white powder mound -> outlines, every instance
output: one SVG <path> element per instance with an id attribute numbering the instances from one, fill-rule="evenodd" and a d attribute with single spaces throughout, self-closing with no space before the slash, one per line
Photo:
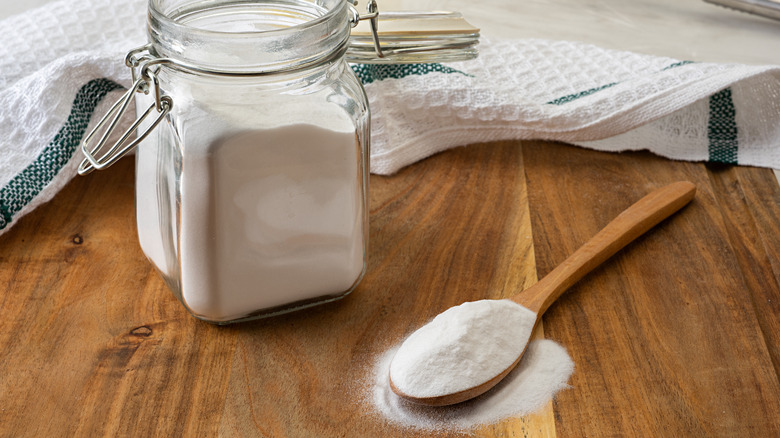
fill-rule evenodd
<path id="1" fill-rule="evenodd" d="M 453 307 L 440 314 L 411 335 L 402 343 L 390 365 L 389 374 L 395 387 L 405 394 L 414 397 L 432 397 L 450 394 L 477 386 L 495 377 L 512 365 L 522 352 L 529 340 L 536 318 L 536 313 L 509 300 L 480 300 Z"/>
<path id="2" fill-rule="evenodd" d="M 574 364 L 564 348 L 552 341 L 542 340 L 530 343 L 524 356 L 516 368 L 494 388 L 477 398 L 453 406 L 435 407 L 417 405 L 399 397 L 390 389 L 387 376 L 396 349 L 391 349 L 381 356 L 374 370 L 372 393 L 373 406 L 379 413 L 391 422 L 407 427 L 428 430 L 451 431 L 464 431 L 481 425 L 492 424 L 508 418 L 529 414 L 541 408 L 559 391 L 567 387 L 567 383 L 574 369 Z"/>

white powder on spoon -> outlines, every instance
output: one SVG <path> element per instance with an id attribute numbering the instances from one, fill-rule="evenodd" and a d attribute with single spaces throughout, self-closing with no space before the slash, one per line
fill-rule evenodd
<path id="1" fill-rule="evenodd" d="M 375 368 L 372 387 L 372 401 L 375 409 L 390 421 L 404 426 L 429 430 L 463 430 L 534 412 L 540 408 L 560 390 L 566 387 L 575 366 L 564 348 L 552 341 L 544 340 L 531 343 L 517 367 L 491 390 L 472 400 L 452 406 L 434 407 L 419 405 L 400 398 L 389 387 L 388 375 L 392 376 L 395 385 L 407 394 L 419 397 L 427 397 L 464 389 L 485 381 L 504 370 L 514 361 L 529 339 L 536 316 L 534 312 L 508 300 L 483 300 L 454 307 L 444 312 L 408 338 L 400 347 L 391 349 L 381 356 Z M 421 351 L 427 345 L 428 351 Z"/>
<path id="2" fill-rule="evenodd" d="M 480 300 L 453 307 L 440 314 L 407 338 L 398 350 L 390 366 L 389 375 L 395 387 L 403 393 L 416 398 L 434 397 L 456 393 L 482 384 L 496 377 L 515 362 L 527 344 L 536 320 L 536 313 L 509 300 Z"/>

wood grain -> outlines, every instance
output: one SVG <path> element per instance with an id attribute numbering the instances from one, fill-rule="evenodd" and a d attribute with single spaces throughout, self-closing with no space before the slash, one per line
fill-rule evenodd
<path id="1" fill-rule="evenodd" d="M 476 430 L 473 436 L 778 436 L 780 386 L 776 375 L 779 361 L 780 195 L 767 169 L 715 168 L 693 163 L 677 163 L 643 154 L 604 154 L 555 144 L 507 142 L 457 148 L 411 166 L 392 177 L 371 177 L 370 269 L 362 285 L 344 300 L 300 313 L 222 328 L 195 320 L 176 301 L 141 253 L 135 237 L 132 162 L 125 159 L 107 171 L 76 179 L 52 201 L 27 216 L 0 240 L 0 281 L 5 287 L 0 297 L 0 436 L 228 436 L 305 437 L 428 436 L 432 433 L 401 429 L 371 412 L 365 384 L 377 356 L 440 311 L 467 300 L 507 297 L 536 282 L 537 272 L 545 274 L 634 199 L 672 180 L 689 179 L 701 189 L 694 203 L 589 275 L 548 311 L 543 332 L 565 345 L 577 364 L 571 387 L 539 413 Z"/>
<path id="2" fill-rule="evenodd" d="M 718 200 L 722 195 L 707 168 L 701 164 L 672 162 L 643 153 L 605 154 L 562 145 L 527 143 L 524 150 L 537 263 L 540 275 L 547 272 L 632 200 L 648 190 L 682 178 L 695 182 L 699 190 L 692 204 L 637 241 L 571 289 L 545 315 L 546 334 L 569 348 L 577 367 L 571 382 L 573 389 L 561 393 L 555 404 L 557 436 L 778 436 L 780 432 L 780 386 L 769 350 L 778 333 L 764 334 L 740 254 L 731 244 L 732 239 L 746 238 L 754 249 L 758 240 L 754 227 L 743 227 L 732 237 L 729 222 L 723 218 L 737 215 L 730 209 L 749 216 L 744 204 L 725 209 Z M 772 272 L 766 251 L 755 256 L 757 271 Z M 759 209 L 777 211 L 778 193 L 775 189 Z M 767 170 L 758 190 L 769 190 L 771 173 Z M 763 325 L 768 328 L 777 321 L 764 312 Z"/>
<path id="3" fill-rule="evenodd" d="M 28 216 L 0 240 L 3 268 L 0 279 L 7 287 L 0 310 L 0 431 L 13 436 L 52 436 L 64 433 L 85 436 L 348 436 L 429 436 L 430 432 L 415 432 L 396 427 L 370 411 L 365 384 L 376 356 L 443 309 L 470 300 L 508 296 L 536 280 L 520 145 L 508 143 L 463 148 L 428 159 L 389 178 L 371 177 L 370 270 L 360 287 L 344 300 L 307 311 L 267 320 L 226 327 L 214 326 L 192 319 L 173 297 L 139 251 L 133 222 L 132 163 L 125 160 L 107 171 L 74 180 L 56 199 Z M 476 431 L 476 436 L 500 436 L 547 430 L 550 437 L 554 421 L 550 408 L 544 413 Z"/>
<path id="4" fill-rule="evenodd" d="M 567 290 L 594 269 L 602 264 L 620 250 L 659 223 L 689 203 L 695 195 L 695 185 L 687 181 L 678 181 L 656 189 L 644 196 L 619 214 L 548 274 L 531 287 L 509 299 L 541 315 Z"/>
<path id="5" fill-rule="evenodd" d="M 780 219 L 780 192 L 769 174 L 764 169 L 709 165 L 708 170 L 729 234 L 729 242 L 736 254 L 739 265 L 744 274 L 745 285 L 750 293 L 754 310 L 776 372 L 780 376 Z"/>
<path id="6" fill-rule="evenodd" d="M 228 374 L 223 364 L 231 360 L 237 332 L 197 323 L 186 315 L 140 252 L 134 230 L 133 181 L 133 162 L 126 160 L 107 172 L 98 172 L 87 178 L 76 178 L 55 200 L 29 215 L 0 240 L 1 263 L 0 280 L 7 288 L 0 297 L 0 428 L 4 436 L 111 436 L 148 435 L 149 430 L 168 437 L 188 431 L 206 432 L 215 429 L 220 412 L 210 401 L 224 399 Z"/>

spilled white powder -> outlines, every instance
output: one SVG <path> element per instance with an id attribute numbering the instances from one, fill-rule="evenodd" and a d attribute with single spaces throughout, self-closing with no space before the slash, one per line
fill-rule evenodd
<path id="1" fill-rule="evenodd" d="M 389 372 L 391 380 L 398 390 L 412 397 L 434 397 L 456 393 L 482 384 L 497 376 L 513 364 L 526 347 L 536 320 L 536 313 L 510 300 L 480 300 L 453 307 L 440 314 L 407 338 L 399 348 L 390 366 Z"/>
<path id="2" fill-rule="evenodd" d="M 567 383 L 574 369 L 574 364 L 564 348 L 551 340 L 532 341 L 518 366 L 491 390 L 476 398 L 456 405 L 439 407 L 433 407 L 416 404 L 399 397 L 390 389 L 387 376 L 391 360 L 396 352 L 395 348 L 388 351 L 380 357 L 374 370 L 371 395 L 371 401 L 375 410 L 390 422 L 404 427 L 434 431 L 465 431 L 481 425 L 493 424 L 505 419 L 527 415 L 540 409 L 559 391 L 567 387 Z"/>
<path id="3" fill-rule="evenodd" d="M 390 388 L 388 375 L 399 390 L 414 397 L 431 397 L 458 392 L 480 384 L 496 376 L 512 364 L 528 343 L 537 315 L 527 308 L 507 300 L 482 300 L 466 303 L 449 309 L 412 334 L 398 347 L 394 347 L 381 356 L 374 369 L 371 398 L 374 408 L 391 422 L 404 426 L 429 430 L 466 430 L 481 425 L 494 423 L 507 418 L 525 415 L 538 410 L 560 390 L 565 388 L 575 366 L 564 348 L 552 341 L 544 340 L 530 343 L 518 366 L 491 390 L 474 399 L 451 406 L 433 407 L 412 403 L 396 395 Z"/>

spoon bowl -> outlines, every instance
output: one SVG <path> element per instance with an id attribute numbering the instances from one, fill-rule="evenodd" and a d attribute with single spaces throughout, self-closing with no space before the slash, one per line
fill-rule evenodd
<path id="1" fill-rule="evenodd" d="M 696 187 L 690 182 L 682 181 L 665 186 L 650 193 L 625 210 L 557 267 L 534 285 L 508 299 L 530 310 L 536 314 L 534 330 L 539 323 L 545 311 L 570 287 L 591 271 L 628 244 L 665 219 L 689 203 L 695 195 Z M 404 392 L 395 385 L 390 374 L 388 377 L 390 388 L 399 396 L 415 403 L 431 406 L 442 406 L 456 404 L 476 397 L 491 389 L 512 371 L 520 361 L 527 347 L 527 341 L 521 351 L 517 351 L 517 358 L 510 366 L 481 383 L 460 391 L 428 397 L 415 397 Z"/>

